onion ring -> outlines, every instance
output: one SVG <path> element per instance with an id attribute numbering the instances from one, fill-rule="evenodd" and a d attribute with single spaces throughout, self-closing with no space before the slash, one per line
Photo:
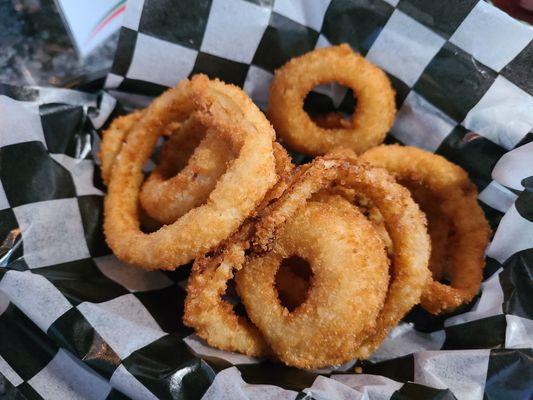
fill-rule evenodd
<path id="1" fill-rule="evenodd" d="M 104 231 L 108 245 L 120 260 L 148 269 L 174 269 L 211 250 L 232 234 L 253 211 L 276 181 L 275 164 L 272 148 L 274 131 L 264 116 L 240 88 L 215 80 L 209 80 L 206 76 L 198 75 L 189 80 L 185 80 L 155 99 L 145 111 L 143 116 L 131 130 L 114 163 L 104 207 L 105 212 Z M 205 204 L 190 211 L 171 224 L 149 234 L 143 233 L 139 228 L 138 205 L 139 193 L 143 178 L 142 167 L 149 158 L 158 138 L 171 123 L 184 121 L 195 112 L 212 130 L 222 132 L 242 132 L 245 139 L 238 156 L 220 179 Z"/>
<path id="2" fill-rule="evenodd" d="M 382 244 L 372 226 L 356 208 L 339 196 L 339 201 L 346 203 L 345 207 L 323 202 L 310 201 L 300 209 L 280 228 L 271 251 L 251 258 L 236 275 L 236 287 L 250 318 L 258 328 L 279 359 L 288 365 L 303 368 L 315 368 L 339 364 L 353 359 L 360 344 L 375 327 L 377 318 L 385 298 L 388 280 L 388 261 Z M 313 271 L 307 300 L 290 313 L 279 301 L 275 286 L 275 277 L 282 260 L 294 255 L 307 259 Z"/>
<path id="3" fill-rule="evenodd" d="M 171 223 L 190 210 L 204 203 L 215 186 L 218 179 L 225 171 L 229 162 L 238 152 L 238 145 L 231 137 L 226 140 L 221 140 L 213 135 L 209 138 L 205 138 L 205 128 L 194 119 L 190 118 L 182 123 L 171 123 L 168 130 L 165 134 L 171 137 L 163 146 L 159 159 L 159 163 L 151 173 L 142 186 L 140 197 L 141 210 L 144 214 L 142 220 L 149 221 L 149 225 Z M 108 129 L 104 132 L 99 157 L 101 161 L 101 172 L 104 183 L 108 184 L 112 166 L 133 125 L 138 122 L 142 115 L 142 111 L 137 111 L 129 115 L 116 118 Z"/>
<path id="4" fill-rule="evenodd" d="M 409 194 L 408 190 L 395 182 L 393 178 L 385 170 L 351 162 L 349 158 L 319 158 L 309 164 L 301 166 L 290 186 L 281 197 L 257 223 L 253 246 L 257 252 L 268 251 L 272 246 L 278 227 L 282 224 L 315 193 L 322 189 L 337 186 L 355 189 L 365 194 L 379 210 L 383 217 L 395 250 L 392 265 L 392 276 L 384 306 L 377 320 L 377 325 L 373 334 L 363 342 L 357 353 L 357 358 L 367 358 L 379 345 L 387 334 L 414 305 L 418 303 L 423 290 L 430 276 L 427 266 L 430 252 L 430 243 L 426 228 L 425 217 Z"/>
<path id="5" fill-rule="evenodd" d="M 232 305 L 220 298 L 226 291 L 228 281 L 233 278 L 234 271 L 240 269 L 245 261 L 245 251 L 249 248 L 250 238 L 253 234 L 256 219 L 260 213 L 285 191 L 292 173 L 293 167 L 287 152 L 276 142 L 273 149 L 276 160 L 276 172 L 278 176 L 278 182 L 269 192 L 257 209 L 254 216 L 250 217 L 237 232 L 210 255 L 203 255 L 195 260 L 187 287 L 187 296 L 185 300 L 183 322 L 188 326 L 193 327 L 198 335 L 207 341 L 209 345 L 223 350 L 234 351 L 251 356 L 260 357 L 269 355 L 271 351 L 257 328 L 245 318 L 234 313 Z"/>
<path id="6" fill-rule="evenodd" d="M 466 172 L 458 166 L 435 154 L 413 147 L 392 145 L 373 148 L 362 155 L 360 159 L 373 165 L 385 168 L 391 172 L 400 182 L 408 187 L 421 187 L 431 196 L 434 203 L 439 204 L 443 214 L 449 219 L 453 227 L 453 234 L 450 238 L 450 244 L 454 249 L 451 262 L 451 285 L 446 285 L 429 278 L 421 300 L 422 307 L 434 314 L 452 311 L 460 305 L 470 301 L 478 293 L 482 279 L 482 272 L 484 264 L 484 254 L 490 235 L 490 229 L 483 212 L 477 202 L 477 190 L 470 181 Z"/>
<path id="7" fill-rule="evenodd" d="M 385 73 L 358 54 L 354 53 L 347 44 L 324 48 L 320 48 L 293 59 L 276 71 L 270 90 L 268 114 L 278 134 L 288 146 L 297 151 L 311 155 L 322 155 L 339 146 L 349 147 L 359 154 L 383 141 L 394 120 L 396 111 L 394 91 Z M 357 98 L 356 108 L 347 128 L 336 129 L 325 129 L 317 126 L 303 108 L 305 96 L 317 85 L 329 83 L 335 81 L 352 89 Z"/>
<path id="8" fill-rule="evenodd" d="M 451 226 L 449 220 L 440 210 L 438 204 L 434 204 L 432 199 L 428 196 L 423 188 L 408 187 L 414 200 L 419 206 L 426 216 L 427 220 L 427 227 L 431 242 L 431 252 L 428 266 L 435 280 L 442 280 L 449 269 L 449 261 L 450 255 L 448 250 L 449 244 L 449 237 L 451 233 Z M 383 217 L 375 206 L 364 196 L 351 190 L 340 188 L 335 188 L 335 192 L 346 198 L 357 206 L 367 218 L 371 221 L 383 242 L 388 254 L 391 259 L 394 252 L 391 239 L 386 229 Z"/>
<path id="9" fill-rule="evenodd" d="M 211 346 L 222 350 L 238 352 L 253 357 L 264 357 L 271 353 L 270 349 L 257 328 L 244 317 L 236 314 L 231 304 L 220 297 L 226 292 L 228 283 L 234 276 L 234 271 L 240 269 L 245 261 L 246 240 L 244 238 L 249 232 L 241 230 L 238 235 L 239 239 L 233 237 L 229 243 L 224 245 L 224 250 L 215 257 L 201 257 L 195 260 L 187 286 L 187 295 L 184 306 L 183 320 L 184 324 L 195 329 L 196 334 L 205 340 Z M 251 229 L 251 224 L 245 226 Z"/>

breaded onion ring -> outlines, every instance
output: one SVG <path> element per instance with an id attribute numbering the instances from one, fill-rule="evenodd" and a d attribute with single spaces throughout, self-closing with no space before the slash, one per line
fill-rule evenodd
<path id="1" fill-rule="evenodd" d="M 141 190 L 140 199 L 143 225 L 147 220 L 152 227 L 154 223 L 165 224 L 171 223 L 190 210 L 204 203 L 215 186 L 218 179 L 226 170 L 230 160 L 234 158 L 242 141 L 240 137 L 238 142 L 235 137 L 221 139 L 218 135 L 212 135 L 208 138 L 205 137 L 205 127 L 194 118 L 190 118 L 183 122 L 169 124 L 169 128 L 164 134 L 171 137 L 163 146 L 159 158 L 159 162 L 144 183 Z M 131 129 L 142 115 L 142 111 L 137 111 L 128 115 L 116 118 L 104 133 L 99 155 L 101 163 L 101 172 L 104 183 L 108 184 L 113 164 Z"/>
<path id="2" fill-rule="evenodd" d="M 431 253 L 428 267 L 432 273 L 433 279 L 440 280 L 446 276 L 450 259 L 449 245 L 450 245 L 449 239 L 451 232 L 451 225 L 448 218 L 442 213 L 438 204 L 433 203 L 433 200 L 429 198 L 424 190 L 420 188 L 408 187 L 414 200 L 426 216 L 428 233 L 431 241 Z M 346 190 L 341 192 L 337 190 L 342 196 L 354 203 L 373 224 L 379 235 L 384 243 L 390 258 L 394 252 L 392 242 L 384 224 L 383 218 L 379 211 L 368 199 L 361 195 Z"/>
<path id="3" fill-rule="evenodd" d="M 268 115 L 278 134 L 288 146 L 297 151 L 311 155 L 322 155 L 339 146 L 351 148 L 358 154 L 382 142 L 393 123 L 396 111 L 394 91 L 385 73 L 358 54 L 354 53 L 347 44 L 324 48 L 320 48 L 293 59 L 276 71 L 270 90 Z M 351 88 L 357 98 L 356 109 L 347 127 L 333 128 L 323 128 L 314 123 L 310 116 L 303 110 L 304 98 L 316 86 L 334 81 Z"/>
<path id="4" fill-rule="evenodd" d="M 487 246 L 490 234 L 490 228 L 482 210 L 477 202 L 477 190 L 470 181 L 466 172 L 458 166 L 435 154 L 413 147 L 393 145 L 373 148 L 362 155 L 360 159 L 373 165 L 385 168 L 391 172 L 400 182 L 408 187 L 417 187 L 425 190 L 435 204 L 439 204 L 440 208 L 452 225 L 453 234 L 449 244 L 454 250 L 451 262 L 451 285 L 445 285 L 430 278 L 422 296 L 421 304 L 426 310 L 434 314 L 452 311 L 460 305 L 469 301 L 478 293 L 482 279 L 482 272 L 484 264 L 484 252 Z"/>
<path id="5" fill-rule="evenodd" d="M 125 262 L 148 269 L 173 269 L 212 249 L 232 234 L 253 211 L 276 181 L 275 165 L 272 147 L 274 136 L 273 130 L 264 116 L 244 93 L 239 88 L 199 75 L 183 81 L 154 100 L 131 130 L 113 166 L 104 208 L 105 212 L 104 231 L 108 244 L 118 258 Z M 229 135 L 233 132 L 241 132 L 245 139 L 237 157 L 220 179 L 204 205 L 193 209 L 173 223 L 149 234 L 143 233 L 139 226 L 138 205 L 139 193 L 143 178 L 142 168 L 149 158 L 158 139 L 171 123 L 183 122 L 194 112 L 211 129 Z"/>
<path id="6" fill-rule="evenodd" d="M 161 151 L 160 162 L 152 172 L 142 186 L 140 197 L 140 203 L 142 207 L 151 217 L 164 224 L 170 224 L 192 209 L 205 203 L 209 195 L 215 187 L 219 178 L 223 175 L 231 161 L 238 153 L 240 147 L 245 139 L 234 131 L 229 138 L 221 138 L 218 132 L 206 135 L 205 128 L 194 119 L 190 118 L 170 138 Z M 182 142 L 190 142 L 190 138 L 198 138 L 203 138 L 190 157 L 186 162 L 186 166 L 180 170 L 176 163 L 182 153 Z"/>
<path id="7" fill-rule="evenodd" d="M 224 250 L 214 257 L 200 257 L 194 262 L 192 271 L 189 277 L 183 317 L 184 324 L 195 329 L 196 334 L 205 340 L 211 346 L 222 350 L 238 352 L 252 357 L 264 357 L 271 353 L 269 348 L 258 329 L 243 316 L 235 314 L 232 304 L 222 299 L 222 295 L 226 292 L 228 283 L 234 276 L 234 271 L 240 269 L 245 261 L 246 235 L 241 232 L 242 239 L 233 237 L 231 241 L 224 246 Z M 251 228 L 252 224 L 245 227 Z"/>
<path id="8" fill-rule="evenodd" d="M 236 288 L 251 320 L 258 328 L 278 358 L 288 365 L 303 368 L 316 368 L 344 363 L 354 358 L 360 344 L 374 328 L 386 294 L 388 281 L 388 261 L 382 244 L 372 226 L 356 208 L 340 197 L 345 207 L 327 203 L 311 201 L 297 211 L 294 216 L 280 228 L 271 251 L 250 259 L 236 275 Z M 275 287 L 275 277 L 282 260 L 294 255 L 307 259 L 313 271 L 307 299 L 291 313 L 280 303 Z"/>
<path id="9" fill-rule="evenodd" d="M 411 197 L 407 189 L 396 183 L 391 175 L 382 169 L 354 163 L 346 158 L 315 158 L 312 163 L 302 166 L 296 174 L 291 185 L 280 198 L 269 210 L 257 224 L 254 245 L 255 251 L 267 251 L 272 247 L 280 221 L 284 222 L 314 194 L 322 189 L 335 186 L 350 188 L 365 194 L 379 210 L 383 216 L 387 230 L 392 240 L 395 251 L 392 264 L 392 276 L 384 306 L 377 320 L 376 328 L 373 334 L 363 342 L 357 353 L 358 358 L 368 358 L 386 336 L 388 332 L 419 300 L 430 274 L 427 268 L 430 250 L 430 243 L 426 228 L 425 217 Z"/>
<path id="10" fill-rule="evenodd" d="M 206 340 L 209 345 L 226 351 L 235 351 L 251 356 L 260 357 L 270 354 L 269 348 L 256 327 L 245 318 L 235 314 L 231 304 L 221 298 L 226 291 L 228 281 L 233 278 L 235 271 L 241 268 L 245 260 L 245 251 L 249 248 L 250 240 L 254 230 L 255 214 L 230 238 L 226 241 L 211 255 L 203 255 L 195 260 L 187 286 L 187 295 L 184 306 L 183 322 L 194 329 L 199 336 Z M 257 209 L 256 214 L 266 207 L 283 193 L 287 186 L 292 173 L 293 167 L 289 157 L 285 150 L 279 144 L 275 143 L 274 150 L 276 161 L 276 172 L 278 176 L 278 182 L 269 192 Z"/>

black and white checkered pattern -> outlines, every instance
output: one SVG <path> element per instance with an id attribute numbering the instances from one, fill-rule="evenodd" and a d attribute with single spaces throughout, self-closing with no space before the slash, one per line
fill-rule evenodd
<path id="1" fill-rule="evenodd" d="M 97 96 L 68 90 L 0 86 L 0 202 L 0 392 L 7 398 L 52 399 L 260 398 L 313 399 L 433 399 L 532 398 L 533 310 L 531 276 L 533 272 L 533 59 L 533 31 L 482 1 L 364 0 L 217 0 L 181 1 L 129 0 L 114 65 L 106 83 L 108 90 L 126 103 L 139 104 L 193 73 L 202 72 L 242 86 L 260 107 L 266 107 L 268 87 L 274 70 L 291 57 L 330 43 L 347 42 L 387 72 L 397 92 L 398 117 L 388 139 L 435 151 L 465 168 L 480 190 L 479 201 L 496 232 L 489 247 L 482 290 L 477 299 L 450 317 L 435 317 L 416 307 L 368 362 L 350 363 L 334 370 L 304 371 L 210 348 L 180 322 L 188 267 L 170 273 L 142 271 L 125 267 L 108 250 L 101 231 L 103 190 L 93 156 L 100 141 L 94 130 L 104 127 L 122 108 L 107 92 Z M 308 108 L 351 110 L 353 104 L 347 91 L 334 85 L 322 87 L 310 96 Z M 354 374 L 354 367 L 361 367 L 362 373 Z"/>

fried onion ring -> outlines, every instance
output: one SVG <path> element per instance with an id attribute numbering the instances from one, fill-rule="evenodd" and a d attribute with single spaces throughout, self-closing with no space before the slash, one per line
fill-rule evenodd
<path id="1" fill-rule="evenodd" d="M 196 259 L 193 265 L 191 274 L 188 281 L 186 298 L 184 308 L 183 322 L 188 326 L 193 327 L 198 335 L 207 341 L 209 345 L 223 350 L 234 351 L 251 356 L 259 357 L 269 355 L 271 351 L 257 328 L 244 317 L 235 314 L 231 305 L 220 297 L 226 292 L 228 281 L 233 278 L 235 271 L 240 269 L 245 261 L 245 251 L 249 248 L 250 240 L 255 228 L 255 218 L 273 201 L 277 199 L 286 188 L 292 174 L 293 166 L 287 153 L 279 144 L 275 143 L 274 150 L 278 182 L 269 192 L 257 209 L 256 214 L 243 224 L 239 231 L 226 241 L 211 255 L 205 255 Z"/>
<path id="2" fill-rule="evenodd" d="M 411 197 L 407 189 L 396 183 L 391 175 L 384 170 L 357 163 L 345 158 L 324 157 L 315 159 L 312 163 L 301 166 L 290 186 L 281 197 L 269 210 L 257 224 L 253 247 L 257 251 L 267 251 L 272 247 L 278 227 L 284 222 L 314 194 L 323 189 L 337 185 L 343 187 L 355 189 L 365 194 L 379 210 L 383 217 L 395 250 L 392 265 L 392 276 L 384 306 L 378 318 L 374 333 L 363 342 L 357 353 L 358 358 L 368 358 L 386 336 L 388 332 L 419 300 L 430 274 L 427 268 L 430 251 L 430 243 L 426 228 L 425 217 Z"/>
<path id="3" fill-rule="evenodd" d="M 297 151 L 311 155 L 322 155 L 339 146 L 344 146 L 350 148 L 359 154 L 372 147 L 381 143 L 393 123 L 396 111 L 394 91 L 385 73 L 358 54 L 354 53 L 347 44 L 324 48 L 320 48 L 293 59 L 276 71 L 270 90 L 268 114 L 278 134 L 288 146 Z M 325 128 L 318 126 L 304 110 L 303 105 L 305 96 L 316 86 L 335 81 L 352 89 L 357 99 L 357 104 L 348 126 Z"/>
<path id="4" fill-rule="evenodd" d="M 152 219 L 161 224 L 170 224 L 190 210 L 204 203 L 221 175 L 225 172 L 229 163 L 235 156 L 238 151 L 239 143 L 233 137 L 221 139 L 218 135 L 212 135 L 208 138 L 205 137 L 205 128 L 193 117 L 181 123 L 171 123 L 165 134 L 170 136 L 169 140 L 164 144 L 159 157 L 159 163 L 151 173 L 142 186 L 140 197 L 141 211 L 146 214 L 142 219 L 147 221 Z M 101 171 L 104 184 L 108 184 L 112 166 L 132 127 L 138 122 L 142 115 L 142 110 L 134 113 L 116 118 L 103 135 L 103 139 L 99 155 L 101 162 Z"/>
<path id="5" fill-rule="evenodd" d="M 372 226 L 356 208 L 340 197 L 338 201 L 346 203 L 344 207 L 326 202 L 311 201 L 301 208 L 280 228 L 271 251 L 250 259 L 236 275 L 236 287 L 250 318 L 258 328 L 278 358 L 288 365 L 303 368 L 315 368 L 339 364 L 353 359 L 360 344 L 374 328 L 386 294 L 388 281 L 388 261 L 382 244 Z M 275 277 L 282 260 L 294 255 L 307 259 L 313 271 L 307 299 L 291 312 L 280 303 L 275 287 Z"/>
<path id="6" fill-rule="evenodd" d="M 148 269 L 174 269 L 211 250 L 232 234 L 253 211 L 276 181 L 275 165 L 272 147 L 274 136 L 274 131 L 264 116 L 240 88 L 215 80 L 210 80 L 205 76 L 199 75 L 183 81 L 154 100 L 128 135 L 113 166 L 104 207 L 105 212 L 104 231 L 108 244 L 118 258 L 125 262 Z M 149 158 L 158 139 L 171 123 L 183 122 L 193 113 L 214 131 L 223 132 L 241 132 L 245 139 L 237 157 L 220 179 L 205 204 L 191 210 L 170 225 L 164 226 L 156 232 L 147 234 L 141 231 L 139 226 L 138 203 L 140 187 L 143 180 L 142 167 Z"/>
<path id="7" fill-rule="evenodd" d="M 221 298 L 226 291 L 229 282 L 234 276 L 234 271 L 240 269 L 245 262 L 246 238 L 250 231 L 240 230 L 238 238 L 234 237 L 224 248 L 222 252 L 214 257 L 201 257 L 195 260 L 187 286 L 187 295 L 184 306 L 183 320 L 184 324 L 195 329 L 196 334 L 205 340 L 211 346 L 222 350 L 238 352 L 253 357 L 264 357 L 271 353 L 268 345 L 257 328 L 243 316 L 235 314 L 232 304 Z M 252 228 L 250 224 L 245 228 Z"/>
<path id="8" fill-rule="evenodd" d="M 362 155 L 360 159 L 373 165 L 386 168 L 403 184 L 409 188 L 414 187 L 424 189 L 434 204 L 438 204 L 442 212 L 452 225 L 453 234 L 448 245 L 454 249 L 451 262 L 451 285 L 446 285 L 430 278 L 421 299 L 422 307 L 434 314 L 452 311 L 460 305 L 470 301 L 478 293 L 482 279 L 482 272 L 484 264 L 484 254 L 490 235 L 490 228 L 482 210 L 477 202 L 477 191 L 462 168 L 435 154 L 413 147 L 392 145 L 373 148 Z"/>

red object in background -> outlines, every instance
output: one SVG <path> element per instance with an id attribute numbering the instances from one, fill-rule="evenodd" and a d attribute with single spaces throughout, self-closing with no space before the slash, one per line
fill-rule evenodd
<path id="1" fill-rule="evenodd" d="M 530 23 L 528 24 L 533 24 L 533 0 L 492 0 L 493 4 L 515 18 Z"/>

